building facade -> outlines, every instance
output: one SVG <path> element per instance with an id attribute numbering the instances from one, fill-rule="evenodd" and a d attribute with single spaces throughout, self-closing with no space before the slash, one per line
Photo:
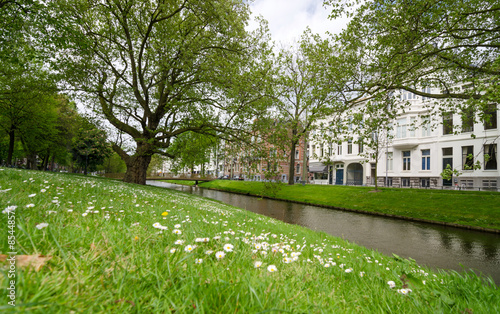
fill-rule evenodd
<path id="1" fill-rule="evenodd" d="M 497 105 L 490 105 L 486 113 L 489 118 L 485 121 L 478 112 L 468 112 L 432 114 L 429 105 L 431 100 L 403 91 L 398 97 L 400 101 L 405 101 L 409 106 L 389 125 L 386 140 L 380 148 L 378 156 L 367 158 L 366 150 L 368 149 L 354 139 L 326 146 L 320 143 L 310 143 L 311 151 L 310 169 L 314 176 L 313 184 L 359 185 L 374 185 L 377 177 L 379 186 L 476 189 L 497 190 L 500 184 L 500 172 L 498 168 L 498 143 L 500 136 Z M 446 167 L 456 172 L 450 179 L 442 179 L 441 174 Z"/>

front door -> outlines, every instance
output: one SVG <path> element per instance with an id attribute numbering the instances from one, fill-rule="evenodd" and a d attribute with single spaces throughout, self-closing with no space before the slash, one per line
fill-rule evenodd
<path id="1" fill-rule="evenodd" d="M 450 166 L 453 170 L 453 158 L 451 157 L 447 157 L 443 158 L 443 170 L 447 168 L 447 165 L 451 165 Z M 443 186 L 452 186 L 452 179 L 450 178 L 449 180 L 443 179 Z"/>
<path id="2" fill-rule="evenodd" d="M 337 169 L 336 172 L 336 179 L 335 184 L 338 185 L 343 185 L 344 173 L 344 169 Z"/>

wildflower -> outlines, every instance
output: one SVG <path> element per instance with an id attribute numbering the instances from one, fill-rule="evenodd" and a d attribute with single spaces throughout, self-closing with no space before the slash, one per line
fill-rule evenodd
<path id="1" fill-rule="evenodd" d="M 168 212 L 164 212 L 160 215 L 165 216 L 169 215 L 168 214 Z"/>
<path id="2" fill-rule="evenodd" d="M 12 212 L 18 207 L 14 205 L 13 205 L 12 206 L 8 206 L 7 208 L 2 211 L 2 213 L 5 213 L 3 214 Z"/>
<path id="3" fill-rule="evenodd" d="M 35 227 L 40 230 L 48 226 L 48 223 L 39 223 L 41 224 L 37 224 Z"/>
<path id="4" fill-rule="evenodd" d="M 174 242 L 176 243 L 174 244 L 178 245 L 182 245 L 184 242 L 184 240 L 178 240 Z"/>
<path id="5" fill-rule="evenodd" d="M 388 281 L 387 284 L 388 284 L 390 288 L 394 288 L 396 285 L 394 281 Z"/>
<path id="6" fill-rule="evenodd" d="M 275 272 L 277 271 L 277 267 L 274 265 L 269 265 L 267 268 L 268 271 L 271 272 Z"/>
<path id="7" fill-rule="evenodd" d="M 200 264 L 204 261 L 200 258 L 198 259 L 196 259 L 195 262 L 196 264 Z"/>
<path id="8" fill-rule="evenodd" d="M 234 247 L 232 244 L 225 244 L 224 246 L 224 250 L 227 252 L 232 252 Z"/>
<path id="9" fill-rule="evenodd" d="M 7 192 L 13 189 L 11 188 L 4 190 L 0 190 L 0 194 L 1 193 Z"/>
<path id="10" fill-rule="evenodd" d="M 175 253 L 176 252 L 176 248 L 172 248 L 171 250 L 170 248 L 170 253 Z"/>
<path id="11" fill-rule="evenodd" d="M 222 251 L 217 251 L 215 255 L 217 259 L 221 259 L 225 257 L 225 253 Z"/>
<path id="12" fill-rule="evenodd" d="M 349 268 L 345 270 L 346 273 L 350 273 L 354 270 L 351 268 Z"/>
<path id="13" fill-rule="evenodd" d="M 174 225 L 175 228 L 181 228 L 181 225 L 179 224 Z"/>
<path id="14" fill-rule="evenodd" d="M 30 204 L 26 205 L 26 208 L 31 208 L 35 206 L 35 204 Z"/>
<path id="15" fill-rule="evenodd" d="M 43 193 L 46 192 L 46 189 L 41 189 L 42 194 Z"/>
<path id="16" fill-rule="evenodd" d="M 134 240 L 138 240 L 139 239 L 138 236 L 135 236 Z"/>
<path id="17" fill-rule="evenodd" d="M 67 212 L 73 212 L 73 210 L 72 209 L 68 209 Z"/>
<path id="18" fill-rule="evenodd" d="M 30 198 L 34 197 L 37 195 L 35 194 L 31 194 L 27 196 Z"/>
<path id="19" fill-rule="evenodd" d="M 412 292 L 412 290 L 410 289 L 404 288 L 402 289 L 398 289 L 397 292 L 402 294 L 405 295 L 406 295 L 410 292 Z"/>
<path id="20" fill-rule="evenodd" d="M 256 268 L 260 268 L 262 266 L 262 262 L 261 261 L 257 261 L 254 263 L 254 267 Z"/>
<path id="21" fill-rule="evenodd" d="M 178 234 L 178 235 L 182 234 L 181 230 L 177 229 L 174 229 L 173 232 L 174 234 Z"/>
<path id="22" fill-rule="evenodd" d="M 364 277 L 365 273 L 366 272 L 360 272 L 359 276 L 360 274 L 360 277 Z"/>
<path id="23" fill-rule="evenodd" d="M 209 238 L 197 238 L 196 237 L 195 242 L 201 242 L 205 243 L 209 242 Z"/>
<path id="24" fill-rule="evenodd" d="M 88 215 L 88 213 L 83 213 L 82 216 L 84 217 Z"/>
<path id="25" fill-rule="evenodd" d="M 291 263 L 292 261 L 293 260 L 289 257 L 284 257 L 283 260 L 284 263 Z"/>
<path id="26" fill-rule="evenodd" d="M 187 245 L 184 250 L 186 252 L 192 252 L 194 250 L 195 246 Z"/>
<path id="27" fill-rule="evenodd" d="M 213 250 L 208 250 L 206 251 L 205 252 L 206 255 L 211 255 L 213 252 Z"/>

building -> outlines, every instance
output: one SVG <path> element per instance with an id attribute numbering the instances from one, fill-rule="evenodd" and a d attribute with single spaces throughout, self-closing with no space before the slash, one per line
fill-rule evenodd
<path id="1" fill-rule="evenodd" d="M 311 143 L 310 171 L 314 174 L 314 184 L 361 185 L 374 185 L 376 176 L 379 186 L 405 187 L 485 189 L 497 190 L 500 179 L 500 172 L 497 165 L 498 157 L 498 143 L 500 136 L 497 105 L 490 105 L 486 112 L 490 117 L 488 121 L 483 121 L 479 112 L 437 113 L 432 100 L 404 91 L 397 94 L 398 100 L 409 103 L 407 109 L 399 114 L 388 126 L 389 131 L 380 135 L 381 146 L 377 158 L 367 153 L 368 148 L 354 136 L 341 138 L 335 144 Z M 448 180 L 442 178 L 441 173 L 448 167 L 455 170 L 455 175 Z M 475 165 L 480 165 L 480 169 L 475 169 Z"/>

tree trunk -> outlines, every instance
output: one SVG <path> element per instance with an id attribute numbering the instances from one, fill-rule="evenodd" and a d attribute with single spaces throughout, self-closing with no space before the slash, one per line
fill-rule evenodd
<path id="1" fill-rule="evenodd" d="M 152 155 L 140 155 L 136 156 L 131 156 L 126 164 L 127 168 L 123 182 L 134 183 L 144 185 L 146 184 L 147 170 L 149 165 L 151 161 Z"/>
<path id="2" fill-rule="evenodd" d="M 297 143 L 297 141 L 293 140 L 291 142 L 290 157 L 289 172 L 288 185 L 294 185 L 295 164 L 295 150 Z M 295 135 L 296 131 L 295 133 L 294 131 L 294 137 Z"/>
<path id="3" fill-rule="evenodd" d="M 15 132 L 12 128 L 9 132 L 9 143 L 7 161 L 7 166 L 11 166 L 12 164 L 13 153 L 14 149 L 15 139 Z"/>

